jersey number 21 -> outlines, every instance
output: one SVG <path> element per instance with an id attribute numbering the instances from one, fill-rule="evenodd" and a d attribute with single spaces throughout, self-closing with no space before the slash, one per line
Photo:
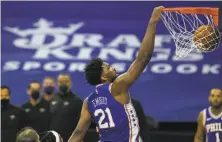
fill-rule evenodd
<path id="1" fill-rule="evenodd" d="M 113 121 L 112 115 L 109 108 L 106 108 L 105 111 L 102 109 L 97 109 L 94 113 L 95 117 L 99 116 L 100 114 L 101 116 L 98 122 L 99 128 L 102 129 L 115 127 L 115 125 Z M 104 122 L 104 120 L 106 117 L 107 115 L 108 117 L 108 121 L 110 122 Z"/>

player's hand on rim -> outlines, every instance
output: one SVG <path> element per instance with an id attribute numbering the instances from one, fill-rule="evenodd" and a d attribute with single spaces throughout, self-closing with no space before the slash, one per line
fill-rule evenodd
<path id="1" fill-rule="evenodd" d="M 155 7 L 153 11 L 152 16 L 150 20 L 150 21 L 154 22 L 158 22 L 161 16 L 162 9 L 165 7 L 162 6 L 158 6 L 160 7 Z"/>

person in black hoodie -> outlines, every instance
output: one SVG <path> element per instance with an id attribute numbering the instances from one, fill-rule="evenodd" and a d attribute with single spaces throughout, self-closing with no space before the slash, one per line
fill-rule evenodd
<path id="1" fill-rule="evenodd" d="M 41 91 L 41 87 L 40 82 L 36 81 L 32 81 L 29 85 L 28 87 L 27 94 L 28 94 L 30 98 L 29 101 L 22 105 L 22 108 L 26 111 L 29 116 L 30 120 L 30 126 L 34 129 L 39 133 L 46 131 L 50 130 L 49 129 L 51 117 L 50 108 L 50 103 L 46 101 L 40 97 Z"/>
<path id="2" fill-rule="evenodd" d="M 21 109 L 11 104 L 10 103 L 10 88 L 4 85 L 2 86 L 1 87 L 1 125 L 1 138 L 2 142 L 15 142 L 16 135 L 19 130 L 29 125 L 29 119 L 27 113 Z"/>
<path id="3" fill-rule="evenodd" d="M 76 127 L 79 120 L 83 102 L 77 95 L 72 92 L 71 88 L 72 84 L 70 76 L 66 74 L 60 74 L 57 79 L 57 84 L 59 88 L 59 93 L 54 95 L 53 99 L 51 100 L 50 105 L 52 115 L 51 130 L 57 131 L 61 136 L 65 142 L 68 141 L 69 138 L 73 131 Z"/>

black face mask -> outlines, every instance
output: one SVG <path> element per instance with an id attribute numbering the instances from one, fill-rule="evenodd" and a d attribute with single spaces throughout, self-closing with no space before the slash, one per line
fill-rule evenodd
<path id="1" fill-rule="evenodd" d="M 60 92 L 63 94 L 67 92 L 68 90 L 68 86 L 66 85 L 60 85 L 59 88 Z"/>
<path id="2" fill-rule="evenodd" d="M 32 91 L 31 96 L 33 99 L 37 100 L 40 96 L 40 92 L 38 91 Z"/>
<path id="3" fill-rule="evenodd" d="M 6 107 L 9 103 L 9 99 L 1 99 L 1 106 Z"/>
<path id="4" fill-rule="evenodd" d="M 49 86 L 44 88 L 44 92 L 49 95 L 52 95 L 54 92 L 54 87 L 53 86 Z"/>

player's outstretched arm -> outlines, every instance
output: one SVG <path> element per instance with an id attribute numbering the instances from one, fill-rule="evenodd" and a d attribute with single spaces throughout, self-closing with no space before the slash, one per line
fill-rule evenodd
<path id="1" fill-rule="evenodd" d="M 80 119 L 76 128 L 69 139 L 68 142 L 82 142 L 87 131 L 91 123 L 91 116 L 88 110 L 87 102 L 87 98 L 86 101 L 85 99 L 82 107 L 81 115 Z"/>
<path id="2" fill-rule="evenodd" d="M 156 30 L 156 25 L 159 20 L 161 15 L 161 10 L 165 7 L 161 6 L 155 8 L 149 21 L 149 22 L 145 35 L 138 53 L 138 55 L 134 62 L 132 63 L 127 72 L 119 76 L 114 82 L 112 86 L 113 89 L 115 90 L 128 89 L 135 81 L 140 75 L 143 71 L 150 60 L 151 59 L 154 47 L 155 36 Z"/>
<path id="3" fill-rule="evenodd" d="M 203 114 L 204 113 L 200 112 L 198 118 L 198 124 L 197 131 L 195 137 L 194 142 L 204 142 L 204 125 L 203 118 Z"/>

